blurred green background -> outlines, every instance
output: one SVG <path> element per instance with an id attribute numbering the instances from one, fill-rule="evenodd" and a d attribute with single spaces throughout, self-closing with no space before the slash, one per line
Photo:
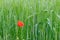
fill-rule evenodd
<path id="1" fill-rule="evenodd" d="M 60 40 L 60 0 L 0 0 L 0 40 Z M 21 28 L 17 26 L 17 21 L 19 20 L 23 21 L 25 25 L 23 25 L 25 26 Z"/>

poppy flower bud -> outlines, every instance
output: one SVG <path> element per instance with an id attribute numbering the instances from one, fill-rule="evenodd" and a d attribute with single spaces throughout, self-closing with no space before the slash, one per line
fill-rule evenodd
<path id="1" fill-rule="evenodd" d="M 18 21 L 17 25 L 20 27 L 23 27 L 24 25 L 25 24 L 21 21 Z"/>

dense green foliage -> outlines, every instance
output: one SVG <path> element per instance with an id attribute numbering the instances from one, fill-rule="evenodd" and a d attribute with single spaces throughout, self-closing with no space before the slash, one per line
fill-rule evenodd
<path id="1" fill-rule="evenodd" d="M 0 0 L 0 40 L 60 40 L 60 0 Z M 25 27 L 21 28 L 17 26 L 17 21 L 19 20 L 23 21 L 25 25 L 23 26 Z"/>

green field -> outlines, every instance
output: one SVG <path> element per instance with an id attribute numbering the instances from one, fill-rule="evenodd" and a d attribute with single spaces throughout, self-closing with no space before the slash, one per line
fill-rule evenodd
<path id="1" fill-rule="evenodd" d="M 60 0 L 0 0 L 0 40 L 60 40 Z M 20 20 L 24 22 L 24 27 L 21 28 L 17 26 L 18 19 L 19 20 Z"/>

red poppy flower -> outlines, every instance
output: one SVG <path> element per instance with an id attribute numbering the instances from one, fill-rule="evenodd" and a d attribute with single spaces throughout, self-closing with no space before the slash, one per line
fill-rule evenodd
<path id="1" fill-rule="evenodd" d="M 24 25 L 25 24 L 21 21 L 18 21 L 17 25 L 20 27 L 23 27 Z"/>

